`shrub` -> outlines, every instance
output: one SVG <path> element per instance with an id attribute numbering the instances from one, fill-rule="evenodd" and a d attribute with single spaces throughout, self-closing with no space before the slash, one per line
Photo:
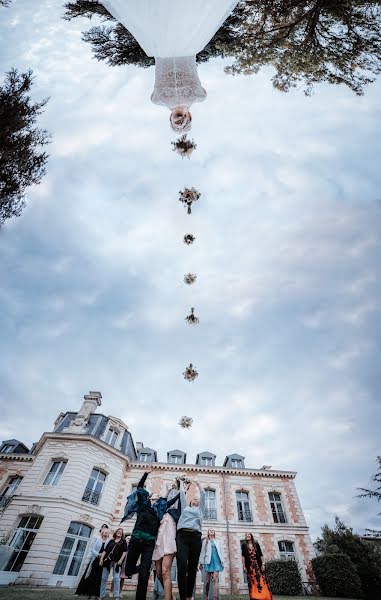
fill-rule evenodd
<path id="1" fill-rule="evenodd" d="M 270 588 L 273 594 L 280 595 L 302 595 L 302 581 L 297 562 L 293 560 L 273 560 L 266 562 L 266 572 L 268 577 Z"/>
<path id="2" fill-rule="evenodd" d="M 321 592 L 323 596 L 331 597 L 362 598 L 363 596 L 361 583 L 360 579 L 352 562 L 348 556 L 344 554 L 334 553 L 336 554 L 327 554 L 313 558 L 311 562 L 315 576 Z"/>

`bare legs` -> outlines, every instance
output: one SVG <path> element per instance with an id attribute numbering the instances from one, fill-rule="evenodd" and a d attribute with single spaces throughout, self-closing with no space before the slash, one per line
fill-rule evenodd
<path id="1" fill-rule="evenodd" d="M 164 589 L 165 600 L 172 600 L 173 596 L 172 592 L 172 588 L 171 569 L 174 557 L 174 554 L 170 554 L 163 557 L 163 558 L 156 561 L 156 572 L 157 576 L 162 584 Z"/>
<path id="2" fill-rule="evenodd" d="M 206 584 L 205 586 L 206 598 L 210 597 L 209 596 L 210 585 L 211 579 L 212 574 L 213 576 L 213 588 L 214 600 L 218 600 L 218 591 L 219 577 L 219 573 L 217 572 L 205 572 L 206 578 Z"/>

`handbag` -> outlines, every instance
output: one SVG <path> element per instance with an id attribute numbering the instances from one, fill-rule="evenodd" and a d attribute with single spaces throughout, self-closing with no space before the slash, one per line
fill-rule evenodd
<path id="1" fill-rule="evenodd" d="M 110 572 L 111 564 L 112 560 L 113 562 L 113 554 L 116 547 L 122 543 L 120 542 L 116 542 L 113 547 L 109 554 L 106 556 L 103 562 L 103 566 L 106 567 Z M 118 573 L 120 569 L 120 565 L 117 564 L 115 567 L 115 571 Z"/>

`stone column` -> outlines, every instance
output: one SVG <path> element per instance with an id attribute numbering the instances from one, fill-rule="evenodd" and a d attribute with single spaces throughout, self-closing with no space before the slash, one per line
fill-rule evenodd
<path id="1" fill-rule="evenodd" d="M 70 425 L 66 430 L 67 433 L 83 433 L 86 426 L 88 422 L 90 417 L 96 410 L 102 404 L 101 401 L 102 396 L 100 392 L 95 391 L 91 391 L 84 396 L 84 401 L 80 410 Z"/>

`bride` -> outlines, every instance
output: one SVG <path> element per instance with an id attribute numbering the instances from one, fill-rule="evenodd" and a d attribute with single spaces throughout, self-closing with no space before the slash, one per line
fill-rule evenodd
<path id="1" fill-rule="evenodd" d="M 201 85 L 197 71 L 196 56 L 208 43 L 238 3 L 238 0 L 100 0 L 104 6 L 114 18 L 128 29 L 148 56 L 155 58 L 155 84 L 151 99 L 153 103 L 166 106 L 170 109 L 170 125 L 175 132 L 184 132 L 190 130 L 192 118 L 189 107 L 195 102 L 202 102 L 206 97 L 206 91 Z"/>

